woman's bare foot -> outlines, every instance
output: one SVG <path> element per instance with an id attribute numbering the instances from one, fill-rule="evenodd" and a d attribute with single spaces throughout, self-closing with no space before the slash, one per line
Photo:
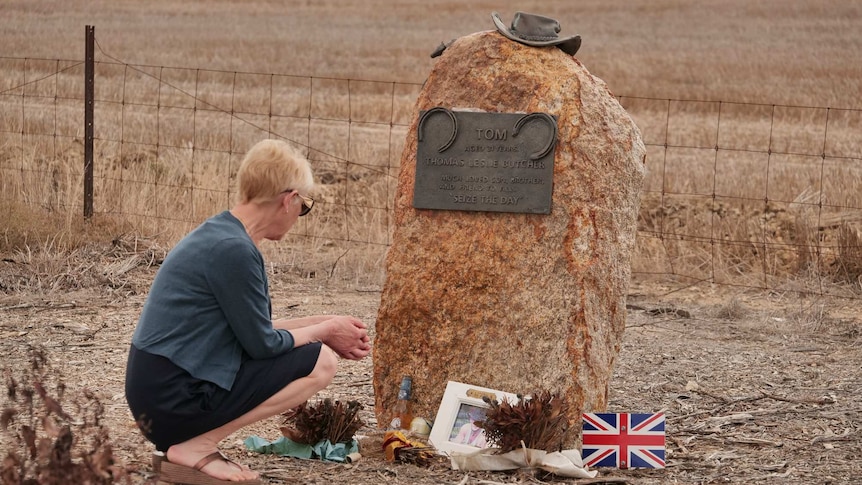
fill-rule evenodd
<path id="1" fill-rule="evenodd" d="M 170 447 L 165 455 L 169 462 L 179 465 L 193 467 L 205 457 L 217 451 L 217 444 L 207 442 L 199 437 Z M 222 459 L 215 459 L 204 466 L 200 471 L 217 479 L 234 481 L 251 480 L 259 478 L 259 473 L 250 470 L 247 466 Z"/>

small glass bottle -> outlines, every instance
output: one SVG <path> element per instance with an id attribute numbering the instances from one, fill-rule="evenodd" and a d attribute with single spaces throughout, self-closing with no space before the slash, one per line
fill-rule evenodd
<path id="1" fill-rule="evenodd" d="M 412 378 L 409 376 L 404 376 L 401 382 L 395 406 L 393 410 L 394 414 L 393 418 L 390 424 L 390 428 L 395 429 L 405 429 L 410 426 L 413 419 L 411 398 L 412 396 Z"/>

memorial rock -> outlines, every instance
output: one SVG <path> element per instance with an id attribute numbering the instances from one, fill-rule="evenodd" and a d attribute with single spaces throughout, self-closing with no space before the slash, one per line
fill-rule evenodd
<path id="1" fill-rule="evenodd" d="M 603 81 L 591 75 L 577 59 L 554 47 L 532 47 L 516 43 L 493 31 L 468 35 L 453 42 L 438 59 L 419 96 L 401 160 L 395 204 L 393 239 L 386 258 L 386 280 L 381 297 L 373 348 L 375 407 L 379 426 L 384 427 L 390 422 L 399 384 L 405 374 L 413 378 L 414 415 L 434 419 L 449 379 L 517 394 L 542 389 L 564 393 L 572 405 L 570 446 L 576 442 L 581 410 L 604 410 L 607 404 L 609 384 L 625 326 L 627 292 L 646 151 L 637 128 Z M 549 214 L 463 210 L 416 209 L 413 205 L 417 166 L 417 130 L 421 113 L 440 107 L 453 112 L 464 110 L 493 113 L 546 113 L 557 121 L 557 137 L 553 153 L 552 196 Z M 464 160 L 476 160 L 477 154 L 463 153 Z"/>

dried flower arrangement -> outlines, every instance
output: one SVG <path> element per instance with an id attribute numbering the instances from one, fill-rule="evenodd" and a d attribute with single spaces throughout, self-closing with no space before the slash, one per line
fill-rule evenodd
<path id="1" fill-rule="evenodd" d="M 498 402 L 486 398 L 482 399 L 491 407 L 486 413 L 485 420 L 478 424 L 484 429 L 488 443 L 500 449 L 500 453 L 506 453 L 525 446 L 532 449 L 538 449 L 552 452 L 561 450 L 568 430 L 567 417 L 569 406 L 566 400 L 558 394 L 543 390 L 525 398 L 519 395 L 518 401 L 513 404 L 506 401 Z"/>
<path id="2" fill-rule="evenodd" d="M 357 414 L 362 409 L 362 405 L 356 401 L 343 402 L 326 398 L 313 406 L 306 402 L 283 414 L 284 420 L 280 429 L 283 435 L 295 442 L 304 444 L 313 445 L 327 439 L 333 444 L 340 443 L 348 443 L 353 440 L 355 433 L 365 424 Z"/>

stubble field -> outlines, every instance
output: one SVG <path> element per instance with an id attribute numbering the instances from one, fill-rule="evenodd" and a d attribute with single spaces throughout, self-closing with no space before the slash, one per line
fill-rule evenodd
<path id="1" fill-rule="evenodd" d="M 427 56 L 440 42 L 492 27 L 490 12 L 496 10 L 509 20 L 517 9 L 559 18 L 565 33 L 580 33 L 585 43 L 576 57 L 618 95 L 858 109 L 862 82 L 862 36 L 857 31 L 862 9 L 851 2 L 695 2 L 691 1 L 631 2 L 432 2 L 379 0 L 370 2 L 238 2 L 218 1 L 174 2 L 4 2 L 0 9 L 0 57 L 82 59 L 84 24 L 96 25 L 100 48 L 117 59 L 136 64 L 421 83 L 434 61 Z M 599 478 L 616 483 L 855 483 L 862 481 L 860 423 L 862 395 L 858 285 L 805 272 L 787 273 L 763 292 L 706 283 L 686 288 L 685 281 L 638 277 L 631 286 L 626 334 L 611 385 L 611 411 L 664 411 L 668 418 L 668 468 L 660 471 L 601 471 Z M 123 398 L 123 374 L 129 340 L 149 285 L 170 242 L 121 233 L 109 224 L 75 233 L 72 214 L 58 218 L 63 231 L 50 232 L 56 214 L 5 220 L 0 257 L 0 368 L 27 369 L 31 348 L 45 348 L 55 377 L 65 383 L 64 403 L 73 411 L 85 387 L 101 402 L 116 457 L 132 483 L 152 482 L 148 462 L 151 449 L 134 427 Z M 226 451 L 261 471 L 269 483 L 587 483 L 526 472 L 464 474 L 437 462 L 428 468 L 384 462 L 374 445 L 380 436 L 374 424 L 371 361 L 344 362 L 326 397 L 360 400 L 365 406 L 365 459 L 352 466 L 247 454 L 239 443 L 251 433 L 274 439 L 279 435 L 277 418 L 237 433 L 226 442 Z M 354 261 L 337 252 L 310 266 L 302 266 L 303 255 L 273 245 L 267 250 L 282 257 L 270 267 L 275 317 L 337 312 L 356 315 L 373 327 L 380 293 L 379 261 L 385 245 Z M 784 200 L 792 201 L 808 187 L 799 164 L 787 164 Z M 832 191 L 845 207 L 860 206 L 851 170 Z M 718 209 L 682 202 L 676 207 L 675 223 L 684 225 Z M 728 281 L 744 284 L 756 279 L 743 250 L 736 271 L 728 271 Z M 799 222 L 791 210 L 775 212 L 775 224 L 823 233 Z M 676 175 L 671 184 L 698 186 L 704 175 L 695 171 Z M 846 298 L 831 298 L 803 293 L 834 284 Z M 859 133 L 849 129 L 842 146 L 859 157 Z M 755 219 L 767 216 L 759 206 L 729 208 Z M 657 264 L 656 252 L 645 252 L 634 266 L 646 269 Z M 348 278 L 330 277 L 335 265 L 358 265 Z M 739 188 L 752 181 L 744 173 L 719 181 Z M 49 226 L 29 239 L 17 237 L 30 226 Z M 647 110 L 640 121 L 645 135 L 655 132 Z M 15 443 L 7 433 L 0 433 L 2 455 Z M 307 258 L 329 251 L 319 244 Z M 693 267 L 704 261 L 689 253 Z M 355 274 L 371 272 L 377 276 L 362 279 Z"/>

